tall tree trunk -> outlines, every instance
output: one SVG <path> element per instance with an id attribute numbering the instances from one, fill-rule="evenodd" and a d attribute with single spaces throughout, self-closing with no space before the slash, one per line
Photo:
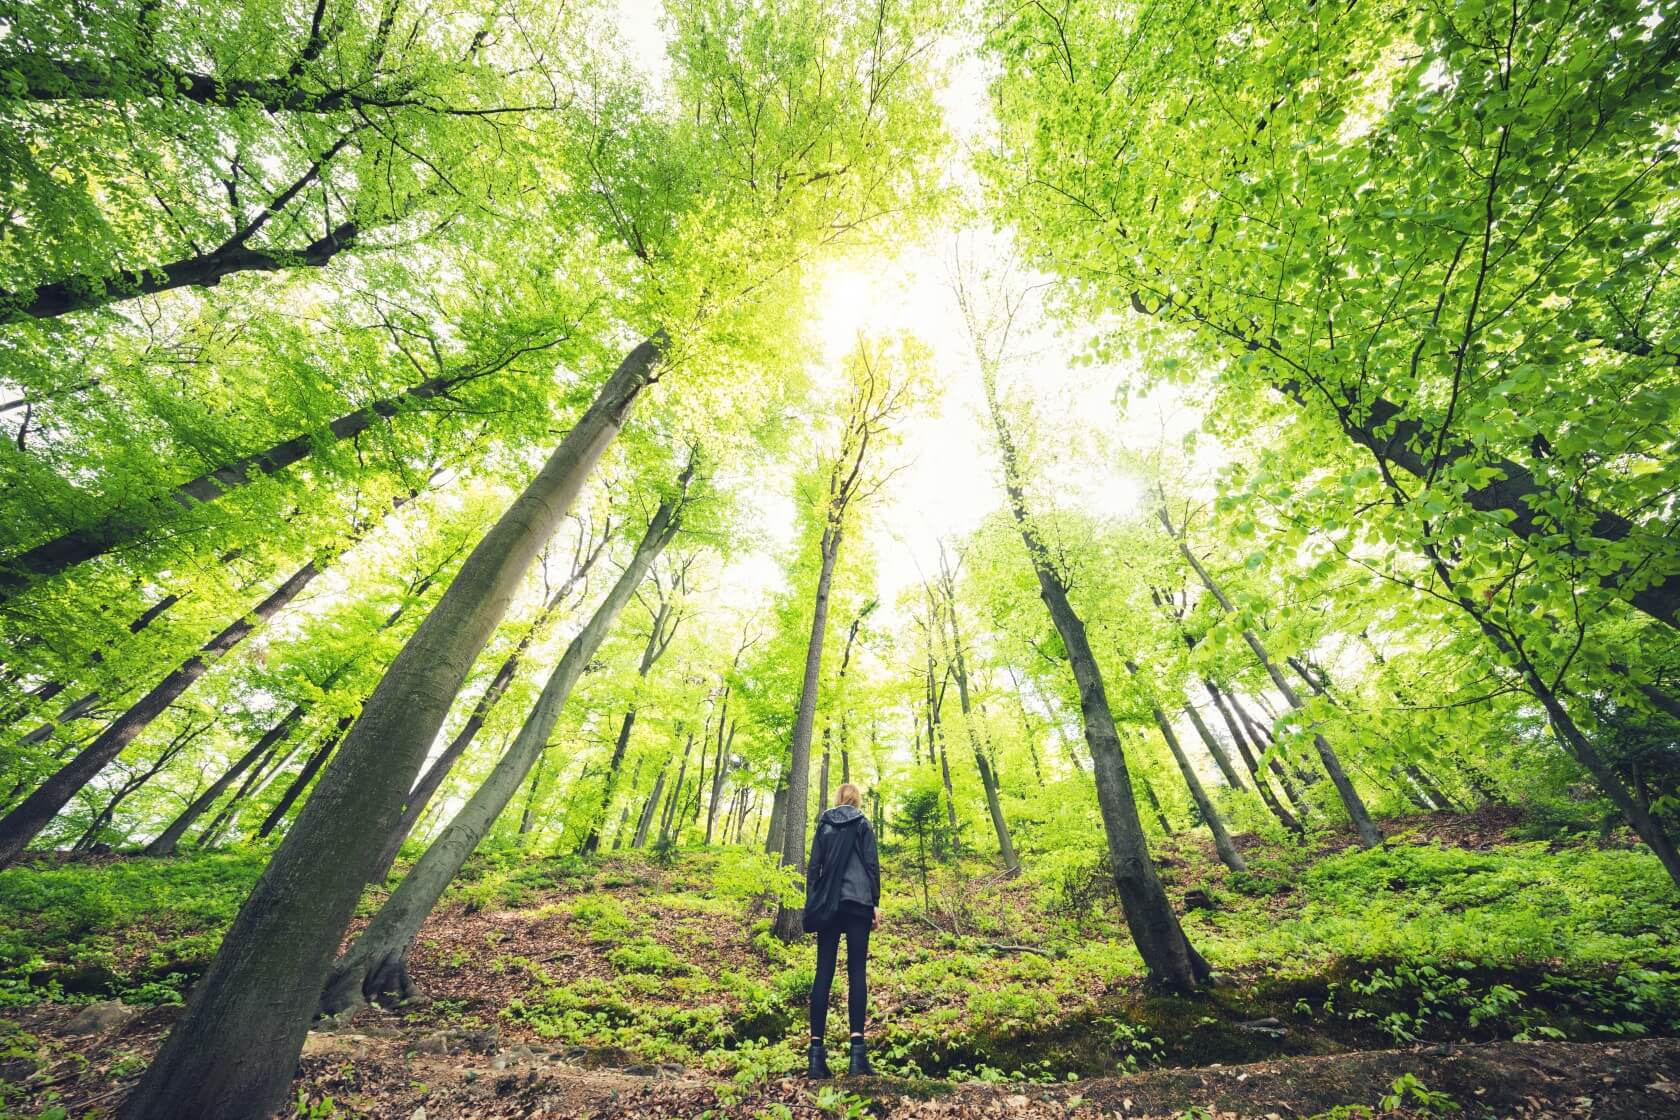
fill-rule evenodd
<path id="1" fill-rule="evenodd" d="M 559 523 L 642 390 L 648 385 L 665 339 L 658 334 L 630 352 L 531 483 L 470 555 L 442 598 L 397 657 L 367 702 L 334 762 L 225 935 L 220 949 L 148 1070 L 120 1114 L 122 1120 L 260 1120 L 276 1110 L 286 1094 L 328 969 L 379 850 L 399 816 L 404 798 L 465 677 L 504 613 L 523 573 Z"/>
<path id="2" fill-rule="evenodd" d="M 965 655 L 956 613 L 955 587 L 951 574 L 947 571 L 943 573 L 945 581 L 946 614 L 952 645 L 952 668 L 958 688 L 959 704 L 970 744 L 982 782 L 989 812 L 1007 874 L 1012 877 L 1019 874 L 1021 869 L 1002 808 L 998 783 L 992 766 L 974 725 Z"/>
<path id="3" fill-rule="evenodd" d="M 1147 775 L 1139 773 L 1139 783 L 1143 789 L 1145 800 L 1155 815 L 1164 835 L 1170 837 L 1176 835 L 1175 830 L 1166 814 L 1155 790 Z"/>
<path id="4" fill-rule="evenodd" d="M 616 828 L 614 829 L 611 850 L 616 851 L 623 846 L 629 814 L 629 801 L 634 799 L 635 793 L 639 785 L 639 777 L 643 759 L 638 758 L 633 772 L 629 792 L 629 798 L 622 807 Z"/>
<path id="5" fill-rule="evenodd" d="M 99 700 L 100 694 L 96 691 L 84 696 L 67 707 L 59 714 L 19 739 L 19 746 L 33 745 L 47 741 L 59 725 L 80 717 Z M 130 635 L 136 634 L 149 627 L 153 621 L 180 600 L 180 595 L 170 594 L 160 599 L 131 622 L 128 627 Z M 64 682 L 48 681 L 33 691 L 25 704 L 34 705 L 43 704 L 60 694 L 67 686 Z M 0 722 L 11 722 L 23 714 L 23 704 L 7 714 Z M 89 657 L 90 664 L 97 665 L 104 661 L 103 651 L 96 650 Z M 223 563 L 231 562 L 240 550 L 234 550 L 220 558 Z"/>
<path id="6" fill-rule="evenodd" d="M 653 819 L 662 797 L 669 764 L 668 760 L 657 773 L 655 782 L 644 804 L 631 845 L 633 849 L 640 849 L 645 846 L 651 829 Z"/>
<path id="7" fill-rule="evenodd" d="M 676 608 L 675 596 L 677 588 L 675 582 L 668 596 L 662 588 L 657 608 L 653 609 L 650 629 L 637 669 L 638 679 L 645 679 L 654 665 L 669 646 L 681 617 Z M 597 823 L 584 838 L 579 852 L 586 855 L 595 853 L 600 846 L 602 828 L 615 792 L 616 777 L 625 757 L 637 714 L 634 700 L 626 711 L 604 781 Z M 616 849 L 622 842 L 621 834 L 612 846 Z M 639 776 L 639 764 L 637 774 L 632 781 L 632 791 Z M 621 819 L 619 833 L 625 822 Z"/>
<path id="8" fill-rule="evenodd" d="M 1313 742 L 1321 761 L 1350 817 L 1361 845 L 1367 849 L 1382 845 L 1382 836 L 1328 741 L 1321 733 L 1313 731 Z M 1163 505 L 1158 511 L 1158 516 L 1197 576 L 1227 614 L 1235 614 L 1234 607 L 1191 549 L 1183 535 L 1176 531 Z M 1253 630 L 1245 627 L 1242 632 L 1245 641 L 1277 689 L 1291 708 L 1300 711 L 1303 707 L 1301 699 L 1280 671 Z"/>
<path id="9" fill-rule="evenodd" d="M 1285 828 L 1296 835 L 1304 835 L 1304 829 L 1300 823 L 1275 794 L 1260 767 L 1236 718 L 1225 705 L 1223 695 L 1211 679 L 1203 678 L 1205 688 L 1221 716 L 1263 802 Z M 1281 766 L 1277 766 L 1274 759 L 1274 771 L 1282 782 L 1284 776 Z"/>
<path id="10" fill-rule="evenodd" d="M 195 849 L 203 850 L 213 847 L 234 822 L 239 812 L 263 792 L 278 773 L 282 771 L 301 747 L 302 742 L 295 742 L 282 752 L 278 743 L 251 771 L 245 781 L 198 835 L 194 842 Z"/>
<path id="11" fill-rule="evenodd" d="M 153 857 L 169 856 L 175 853 L 180 841 L 197 819 L 210 809 L 228 788 L 291 733 L 305 712 L 304 705 L 295 706 L 205 790 L 143 850 L 142 855 Z"/>
<path id="12" fill-rule="evenodd" d="M 734 721 L 731 721 L 727 738 L 724 733 L 723 722 L 720 716 L 718 727 L 718 743 L 714 763 L 709 804 L 706 818 L 705 837 L 705 844 L 709 847 L 712 841 L 719 800 L 729 769 L 728 746 L 732 744 L 735 727 Z"/>
<path id="13" fill-rule="evenodd" d="M 116 509 L 95 523 L 68 532 L 0 562 L 0 604 L 38 582 L 112 550 L 137 543 L 172 518 L 307 459 L 325 447 L 354 438 L 381 421 L 391 419 L 412 403 L 444 398 L 457 387 L 502 369 L 521 356 L 554 344 L 549 342 L 517 348 L 467 368 L 450 371 L 341 415 L 321 429 L 300 434 L 233 460 L 136 505 Z"/>
<path id="14" fill-rule="evenodd" d="M 826 723 L 823 740 L 824 744 L 821 761 L 817 807 L 819 814 L 829 806 L 829 789 L 830 755 L 829 744 L 831 725 Z"/>
<path id="15" fill-rule="evenodd" d="M 1016 453 L 998 403 L 993 370 L 984 369 L 984 386 L 1003 463 L 1006 495 L 1040 587 L 1041 596 L 1067 652 L 1078 688 L 1085 735 L 1091 754 L 1095 781 L 1114 879 L 1129 930 L 1151 979 L 1169 990 L 1190 991 L 1209 978 L 1213 971 L 1186 939 L 1152 863 L 1101 673 L 1083 623 L 1068 598 L 1066 586 L 1029 517 Z"/>
<path id="16" fill-rule="evenodd" d="M 1569 712 L 1557 690 L 1550 685 L 1530 658 L 1501 631 L 1468 594 L 1460 590 L 1451 570 L 1431 540 L 1424 547 L 1438 576 L 1493 646 L 1521 676 L 1526 687 L 1540 701 L 1559 744 L 1591 774 L 1608 799 L 1621 811 L 1626 821 L 1654 853 L 1676 886 L 1680 888 L 1680 854 L 1664 825 L 1650 814 L 1648 806 L 1630 792 L 1615 768 L 1603 758 Z"/>
<path id="17" fill-rule="evenodd" d="M 785 763 L 778 777 L 772 800 L 768 823 L 768 834 L 764 842 L 764 849 L 767 854 L 780 856 L 784 847 L 786 811 L 789 795 L 789 786 Z"/>
<path id="18" fill-rule="evenodd" d="M 278 828 L 288 812 L 332 754 L 353 722 L 353 717 L 341 717 L 327 737 L 306 761 L 304 766 L 294 778 L 256 832 L 256 839 L 266 838 Z"/>
<path id="19" fill-rule="evenodd" d="M 668 798 L 660 819 L 660 841 L 673 837 L 673 824 L 677 825 L 680 833 L 680 824 L 678 817 L 681 811 L 679 807 L 689 761 L 695 741 L 695 735 L 691 730 L 687 736 L 685 747 L 675 783 Z M 705 755 L 705 736 L 703 736 L 700 760 L 703 767 Z M 697 787 L 696 796 L 699 796 L 698 787 L 703 784 L 703 775 L 697 775 L 696 783 Z"/>
<path id="20" fill-rule="evenodd" d="M 1246 789 L 1224 748 L 1218 741 L 1206 724 L 1197 708 L 1187 700 L 1182 708 L 1228 787 L 1237 790 Z"/>
<path id="21" fill-rule="evenodd" d="M 199 651 L 175 668 L 112 723 L 98 737 L 8 813 L 0 822 L 0 868 L 13 861 L 74 795 L 116 758 L 131 742 L 216 663 L 295 598 L 321 571 L 313 560 L 295 572 L 255 608 L 206 642 Z"/>
<path id="22" fill-rule="evenodd" d="M 1200 815 L 1212 834 L 1218 856 L 1227 868 L 1233 871 L 1246 871 L 1246 864 L 1232 841 L 1221 815 L 1202 785 L 1164 711 L 1150 698 L 1148 702 L 1156 725 L 1176 763 Z M 1129 659 L 1123 663 L 1142 691 L 1143 684 L 1138 666 Z"/>
<path id="23" fill-rule="evenodd" d="M 780 851 L 782 865 L 805 872 L 805 845 L 809 792 L 810 752 L 833 575 L 842 537 L 841 524 L 831 511 L 819 544 L 820 567 L 799 699 L 790 744 L 790 760 L 785 774 L 786 795 L 782 800 Z M 802 934 L 802 908 L 781 905 L 774 923 L 775 935 L 789 944 Z"/>
<path id="24" fill-rule="evenodd" d="M 383 882 L 426 808 L 455 764 L 476 738 L 492 710 L 511 685 L 526 650 L 573 588 L 594 564 L 607 540 L 604 535 L 599 545 L 577 562 L 565 583 L 553 593 L 500 666 L 488 686 L 475 703 L 468 719 L 441 754 L 426 769 L 405 799 L 403 813 L 383 843 L 370 875 L 369 882 Z"/>
<path id="25" fill-rule="evenodd" d="M 353 945 L 335 963 L 316 992 L 319 1011 L 332 1014 L 383 994 L 406 998 L 413 992 L 406 965 L 413 938 L 451 881 L 509 803 L 544 750 L 569 695 L 649 568 L 679 529 L 693 462 L 681 476 L 682 495 L 664 500 L 647 527 L 633 557 L 582 630 L 571 641 L 512 743 L 490 774 L 427 849 Z"/>
<path id="26" fill-rule="evenodd" d="M 126 779 L 114 795 L 72 847 L 72 851 L 85 852 L 97 843 L 101 834 L 114 818 L 116 810 L 125 800 L 159 773 L 196 738 L 215 725 L 213 721 L 195 727 L 190 724 L 175 736 L 146 769 Z"/>
<path id="27" fill-rule="evenodd" d="M 533 766 L 517 835 L 524 837 L 532 831 L 535 819 L 534 809 L 546 760 L 546 753 L 540 753 Z"/>

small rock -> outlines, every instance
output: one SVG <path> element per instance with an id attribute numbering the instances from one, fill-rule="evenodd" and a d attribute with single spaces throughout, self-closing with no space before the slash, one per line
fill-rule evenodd
<path id="1" fill-rule="evenodd" d="M 414 1043 L 413 1048 L 416 1052 L 433 1054 L 446 1055 L 451 1052 L 451 1031 L 438 1031 L 421 1037 Z"/>
<path id="2" fill-rule="evenodd" d="M 95 1034 L 118 1030 L 142 1013 L 140 1009 L 129 1007 L 116 999 L 89 1004 L 69 1020 L 65 1027 L 66 1032 L 72 1034 Z"/>
<path id="3" fill-rule="evenodd" d="M 415 1110 L 407 1120 L 427 1120 L 427 1113 L 426 1108 L 422 1105 Z"/>

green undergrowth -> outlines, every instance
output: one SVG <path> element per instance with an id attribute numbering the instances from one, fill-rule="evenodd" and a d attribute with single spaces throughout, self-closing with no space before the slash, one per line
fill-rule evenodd
<path id="1" fill-rule="evenodd" d="M 1189 839 L 1161 851 L 1162 877 L 1175 900 L 1196 889 L 1212 904 L 1185 912 L 1185 931 L 1220 972 L 1217 984 L 1190 998 L 1148 991 L 1095 853 L 1042 861 L 1011 882 L 976 861 L 935 865 L 925 911 L 901 859 L 887 847 L 885 925 L 873 940 L 871 1040 L 876 1066 L 891 1077 L 1058 1081 L 1127 1071 L 1454 1040 L 1593 1039 L 1680 1033 L 1680 909 L 1658 864 L 1641 850 L 1601 847 L 1587 839 L 1498 842 L 1472 850 L 1398 832 L 1380 851 L 1250 844 L 1248 874 L 1230 875 Z M 785 946 L 769 933 L 773 891 L 785 887 L 763 856 L 737 851 L 683 851 L 668 867 L 635 853 L 593 861 L 496 852 L 475 856 L 445 902 L 453 941 L 423 934 L 416 952 L 437 1002 L 407 1012 L 416 1031 L 462 1011 L 608 1061 L 679 1062 L 744 1087 L 800 1064 L 815 953 L 810 938 Z M 8 1003 L 119 997 L 134 1003 L 174 1002 L 201 971 L 263 861 L 259 853 L 21 867 L 0 873 L 0 988 Z M 843 977 L 828 1027 L 835 1045 L 844 1042 Z"/>

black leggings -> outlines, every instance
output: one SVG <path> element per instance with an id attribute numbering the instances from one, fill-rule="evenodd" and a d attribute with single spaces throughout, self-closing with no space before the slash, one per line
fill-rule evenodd
<path id="1" fill-rule="evenodd" d="M 817 957 L 816 974 L 811 994 L 810 1025 L 812 1039 L 822 1039 L 825 1033 L 829 999 L 836 968 L 840 937 L 843 932 L 847 943 L 848 994 L 847 999 L 850 1033 L 860 1036 L 864 1031 L 867 1008 L 867 983 L 866 976 L 869 937 L 873 921 L 873 909 L 843 902 L 829 925 L 817 933 Z"/>

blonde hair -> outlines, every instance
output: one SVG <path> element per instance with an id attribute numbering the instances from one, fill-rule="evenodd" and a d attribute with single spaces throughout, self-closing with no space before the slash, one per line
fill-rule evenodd
<path id="1" fill-rule="evenodd" d="M 848 781 L 840 785 L 836 792 L 836 806 L 843 805 L 848 805 L 861 809 L 861 792 L 858 786 Z"/>

